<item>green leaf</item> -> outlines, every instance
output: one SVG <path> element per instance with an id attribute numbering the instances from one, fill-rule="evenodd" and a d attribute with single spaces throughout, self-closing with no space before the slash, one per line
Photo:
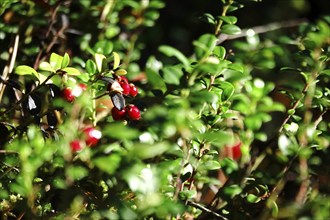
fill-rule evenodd
<path id="1" fill-rule="evenodd" d="M 174 57 L 178 59 L 186 68 L 189 67 L 190 64 L 188 58 L 186 58 L 186 56 L 178 50 L 170 46 L 169 46 L 164 45 L 159 47 L 159 51 L 166 55 L 166 56 L 171 57 L 173 56 Z"/>
<path id="2" fill-rule="evenodd" d="M 96 65 L 94 61 L 89 59 L 88 59 L 86 63 L 86 72 L 90 74 L 95 74 L 96 72 Z"/>
<path id="3" fill-rule="evenodd" d="M 117 76 L 122 76 L 127 74 L 127 71 L 124 69 L 119 69 L 117 70 L 116 70 L 114 74 L 119 75 Z"/>
<path id="4" fill-rule="evenodd" d="M 166 85 L 163 78 L 160 76 L 159 71 L 159 70 L 163 68 L 163 66 L 161 62 L 157 60 L 156 60 L 154 56 L 152 56 L 147 60 L 146 67 L 146 75 L 148 80 L 148 84 L 150 85 L 152 89 L 156 89 L 160 90 L 164 93 L 166 90 Z"/>
<path id="5" fill-rule="evenodd" d="M 70 62 L 70 58 L 68 54 L 66 53 L 65 53 L 61 64 L 61 68 L 64 68 L 68 66 Z"/>
<path id="6" fill-rule="evenodd" d="M 50 63 L 43 61 L 45 62 L 41 62 L 39 66 L 39 69 L 45 71 L 53 72 L 54 73 L 56 72 L 52 66 L 51 67 Z"/>
<path id="7" fill-rule="evenodd" d="M 108 126 L 101 132 L 110 137 L 121 140 L 137 138 L 139 136 L 139 132 L 136 130 L 124 125 L 123 123 L 114 123 Z"/>
<path id="8" fill-rule="evenodd" d="M 200 165 L 199 170 L 219 170 L 221 167 L 220 163 L 218 161 L 214 160 L 209 160 L 204 162 Z"/>
<path id="9" fill-rule="evenodd" d="M 225 58 L 226 54 L 226 49 L 224 47 L 220 46 L 216 46 L 214 49 L 213 53 L 222 60 Z"/>
<path id="10" fill-rule="evenodd" d="M 217 38 L 214 35 L 210 34 L 204 34 L 196 41 L 192 42 L 195 47 L 195 52 L 197 59 L 201 59 L 206 57 L 210 55 L 214 49 L 216 45 Z"/>
<path id="11" fill-rule="evenodd" d="M 75 68 L 71 67 L 67 67 L 62 69 L 64 71 L 69 75 L 80 75 L 81 74 L 79 70 Z"/>
<path id="12" fill-rule="evenodd" d="M 38 80 L 39 78 L 39 73 L 31 67 L 30 67 L 26 65 L 19 65 L 21 66 L 17 66 L 15 69 L 15 73 L 19 75 L 32 75 L 36 77 Z"/>
<path id="13" fill-rule="evenodd" d="M 147 159 L 152 158 L 156 156 L 162 155 L 164 153 L 170 148 L 170 144 L 166 142 L 158 142 L 160 143 L 152 144 L 135 144 L 131 152 L 130 150 L 130 155 L 134 158 L 139 157 L 137 158 L 143 159 Z"/>
<path id="14" fill-rule="evenodd" d="M 59 70 L 60 69 L 61 69 L 63 57 L 55 53 L 52 53 L 50 57 L 50 58 L 49 62 L 51 66 L 52 66 L 55 71 Z"/>
<path id="15" fill-rule="evenodd" d="M 113 48 L 113 43 L 111 41 L 105 40 L 100 40 L 102 41 L 98 41 L 94 46 L 93 49 L 96 53 L 108 55 L 112 52 Z"/>
<path id="16" fill-rule="evenodd" d="M 106 57 L 102 54 L 95 53 L 94 57 L 95 59 L 96 66 L 99 73 L 103 72 L 102 71 L 102 64 L 104 59 L 106 59 Z"/>
<path id="17" fill-rule="evenodd" d="M 222 97 L 222 101 L 226 101 L 230 99 L 234 93 L 235 91 L 235 87 L 230 83 L 226 81 L 222 81 L 217 87 L 221 88 L 223 90 Z"/>
<path id="18" fill-rule="evenodd" d="M 330 69 L 324 69 L 326 70 L 322 70 L 320 73 L 320 74 L 324 74 L 325 75 L 330 76 Z"/>
<path id="19" fill-rule="evenodd" d="M 278 215 L 279 210 L 278 206 L 275 201 L 271 201 L 273 202 L 271 204 L 272 216 L 276 218 Z"/>
<path id="20" fill-rule="evenodd" d="M 68 178 L 70 178 L 74 180 L 79 180 L 83 178 L 88 175 L 88 170 L 86 168 L 79 166 L 71 166 L 67 168 L 66 169 L 66 176 L 67 174 Z"/>
<path id="21" fill-rule="evenodd" d="M 113 60 L 114 64 L 113 65 L 113 69 L 117 69 L 119 67 L 120 61 L 120 57 L 118 53 L 114 52 L 113 53 Z"/>
<path id="22" fill-rule="evenodd" d="M 233 24 L 226 24 L 222 26 L 221 29 L 222 33 L 230 35 L 235 35 L 241 33 L 241 29 L 237 26 Z"/>
<path id="23" fill-rule="evenodd" d="M 224 189 L 224 193 L 232 198 L 236 195 L 242 192 L 242 188 L 238 185 L 234 184 L 235 185 L 231 185 L 227 187 Z"/>
<path id="24" fill-rule="evenodd" d="M 195 190 L 184 190 L 186 191 L 181 191 L 179 194 L 180 199 L 184 200 L 188 199 L 192 199 L 193 198 L 197 195 L 197 191 Z"/>
<path id="25" fill-rule="evenodd" d="M 219 147 L 223 147 L 225 145 L 229 143 L 231 143 L 232 139 L 232 135 L 223 131 L 212 131 L 214 132 L 209 132 L 196 135 L 202 140 L 204 140 L 210 143 L 215 146 Z"/>
<path id="26" fill-rule="evenodd" d="M 163 77 L 165 82 L 169 84 L 178 85 L 180 84 L 180 78 L 181 78 L 183 74 L 181 70 L 180 69 L 173 66 L 167 66 L 162 69 L 163 73 Z"/>
<path id="27" fill-rule="evenodd" d="M 117 169 L 119 166 L 121 161 L 121 157 L 120 156 L 116 154 L 113 154 L 109 156 L 103 156 L 95 158 L 92 162 L 93 162 L 96 167 L 105 172 L 109 174 L 113 174 Z"/>
<path id="28" fill-rule="evenodd" d="M 204 13 L 203 15 L 199 17 L 200 20 L 207 23 L 211 24 L 215 24 L 216 22 L 214 17 L 212 17 L 214 16 L 208 13 Z"/>
<path id="29" fill-rule="evenodd" d="M 249 203 L 258 203 L 260 200 L 260 198 L 252 194 L 248 194 L 247 198 L 246 198 Z"/>
<path id="30" fill-rule="evenodd" d="M 218 18 L 225 22 L 225 23 L 230 24 L 235 24 L 237 22 L 237 18 L 234 16 L 219 16 Z"/>

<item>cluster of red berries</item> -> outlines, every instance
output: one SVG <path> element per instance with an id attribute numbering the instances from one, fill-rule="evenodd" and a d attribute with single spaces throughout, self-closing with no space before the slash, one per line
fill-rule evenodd
<path id="1" fill-rule="evenodd" d="M 102 77 L 101 79 L 108 83 L 107 88 L 112 101 L 114 107 L 111 110 L 112 117 L 114 121 L 121 120 L 138 120 L 141 118 L 141 114 L 139 108 L 132 104 L 125 104 L 125 97 L 133 97 L 137 96 L 138 92 L 137 87 L 133 83 L 129 83 L 127 77 L 114 75 L 114 78 L 110 77 Z M 83 140 L 76 139 L 70 142 L 70 146 L 73 153 L 82 150 L 85 146 L 91 147 L 96 146 L 98 142 L 102 136 L 102 132 L 93 127 L 88 127 L 82 130 Z M 78 84 L 71 87 L 66 87 L 62 89 L 61 94 L 62 98 L 71 103 L 84 92 L 87 88 L 86 84 Z"/>
<path id="2" fill-rule="evenodd" d="M 76 139 L 70 142 L 70 146 L 72 151 L 75 152 L 82 150 L 85 146 L 92 147 L 96 146 L 102 136 L 102 132 L 93 127 L 87 127 L 82 130 L 83 141 L 81 140 Z"/>
<path id="3" fill-rule="evenodd" d="M 132 120 L 138 120 L 142 117 L 141 116 L 139 108 L 132 104 L 126 105 L 125 104 L 124 98 L 122 96 L 118 96 L 119 100 L 117 103 L 113 101 L 114 102 L 114 106 L 111 111 L 112 116 L 114 120 L 123 120 L 127 119 Z M 121 95 L 127 96 L 134 97 L 138 94 L 138 90 L 136 86 L 132 83 L 129 83 L 128 79 L 124 76 L 116 76 L 115 80 L 108 83 L 108 90 L 110 93 L 110 97 L 115 91 L 114 95 L 123 94 Z"/>

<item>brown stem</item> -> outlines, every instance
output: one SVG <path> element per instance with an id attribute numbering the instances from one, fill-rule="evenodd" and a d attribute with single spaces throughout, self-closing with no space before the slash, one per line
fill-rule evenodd
<path id="1" fill-rule="evenodd" d="M 252 31 L 252 33 L 257 34 L 261 34 L 266 33 L 277 30 L 285 28 L 296 27 L 306 22 L 308 20 L 306 19 L 298 19 L 296 20 L 292 20 L 279 22 L 275 22 L 264 25 L 257 26 L 245 29 L 242 29 L 240 34 L 233 35 L 221 34 L 218 39 L 217 43 L 220 44 L 228 40 L 232 40 L 240 38 L 245 37 L 249 34 L 248 33 Z"/>

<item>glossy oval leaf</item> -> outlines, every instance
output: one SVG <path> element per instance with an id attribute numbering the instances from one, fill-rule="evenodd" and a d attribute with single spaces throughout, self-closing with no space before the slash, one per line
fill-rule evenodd
<path id="1" fill-rule="evenodd" d="M 241 33 L 241 29 L 237 26 L 233 24 L 226 24 L 221 27 L 221 32 L 225 34 L 231 35 L 235 35 Z"/>
<path id="2" fill-rule="evenodd" d="M 86 71 L 88 74 L 92 74 L 96 73 L 96 65 L 94 61 L 89 59 L 88 59 L 86 63 Z"/>
<path id="3" fill-rule="evenodd" d="M 220 19 L 226 23 L 229 24 L 235 24 L 237 21 L 237 17 L 233 16 L 219 16 L 219 20 Z"/>

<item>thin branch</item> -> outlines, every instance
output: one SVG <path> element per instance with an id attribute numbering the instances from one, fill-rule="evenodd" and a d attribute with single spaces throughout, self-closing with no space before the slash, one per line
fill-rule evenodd
<path id="1" fill-rule="evenodd" d="M 14 41 L 14 45 L 9 50 L 10 55 L 11 53 L 11 58 L 9 64 L 10 65 L 6 65 L 3 72 L 2 77 L 3 80 L 7 80 L 7 79 L 9 75 L 13 70 L 14 65 L 16 60 L 17 53 L 19 41 L 19 36 L 18 33 L 15 37 Z M 2 99 L 2 98 L 6 85 L 0 82 L 0 103 Z"/>
<path id="2" fill-rule="evenodd" d="M 306 19 L 297 19 L 295 20 L 283 21 L 279 22 L 275 22 L 264 25 L 257 26 L 250 28 L 242 29 L 240 34 L 234 35 L 220 34 L 218 38 L 217 44 L 220 44 L 228 40 L 231 40 L 248 36 L 249 33 L 257 34 L 261 34 L 281 29 L 285 28 L 289 28 L 298 26 L 306 22 L 308 20 Z"/>
<path id="3" fill-rule="evenodd" d="M 187 201 L 187 204 L 191 206 L 201 210 L 207 213 L 211 214 L 217 218 L 217 219 L 228 220 L 227 218 L 207 208 L 199 204 L 192 201 Z"/>

